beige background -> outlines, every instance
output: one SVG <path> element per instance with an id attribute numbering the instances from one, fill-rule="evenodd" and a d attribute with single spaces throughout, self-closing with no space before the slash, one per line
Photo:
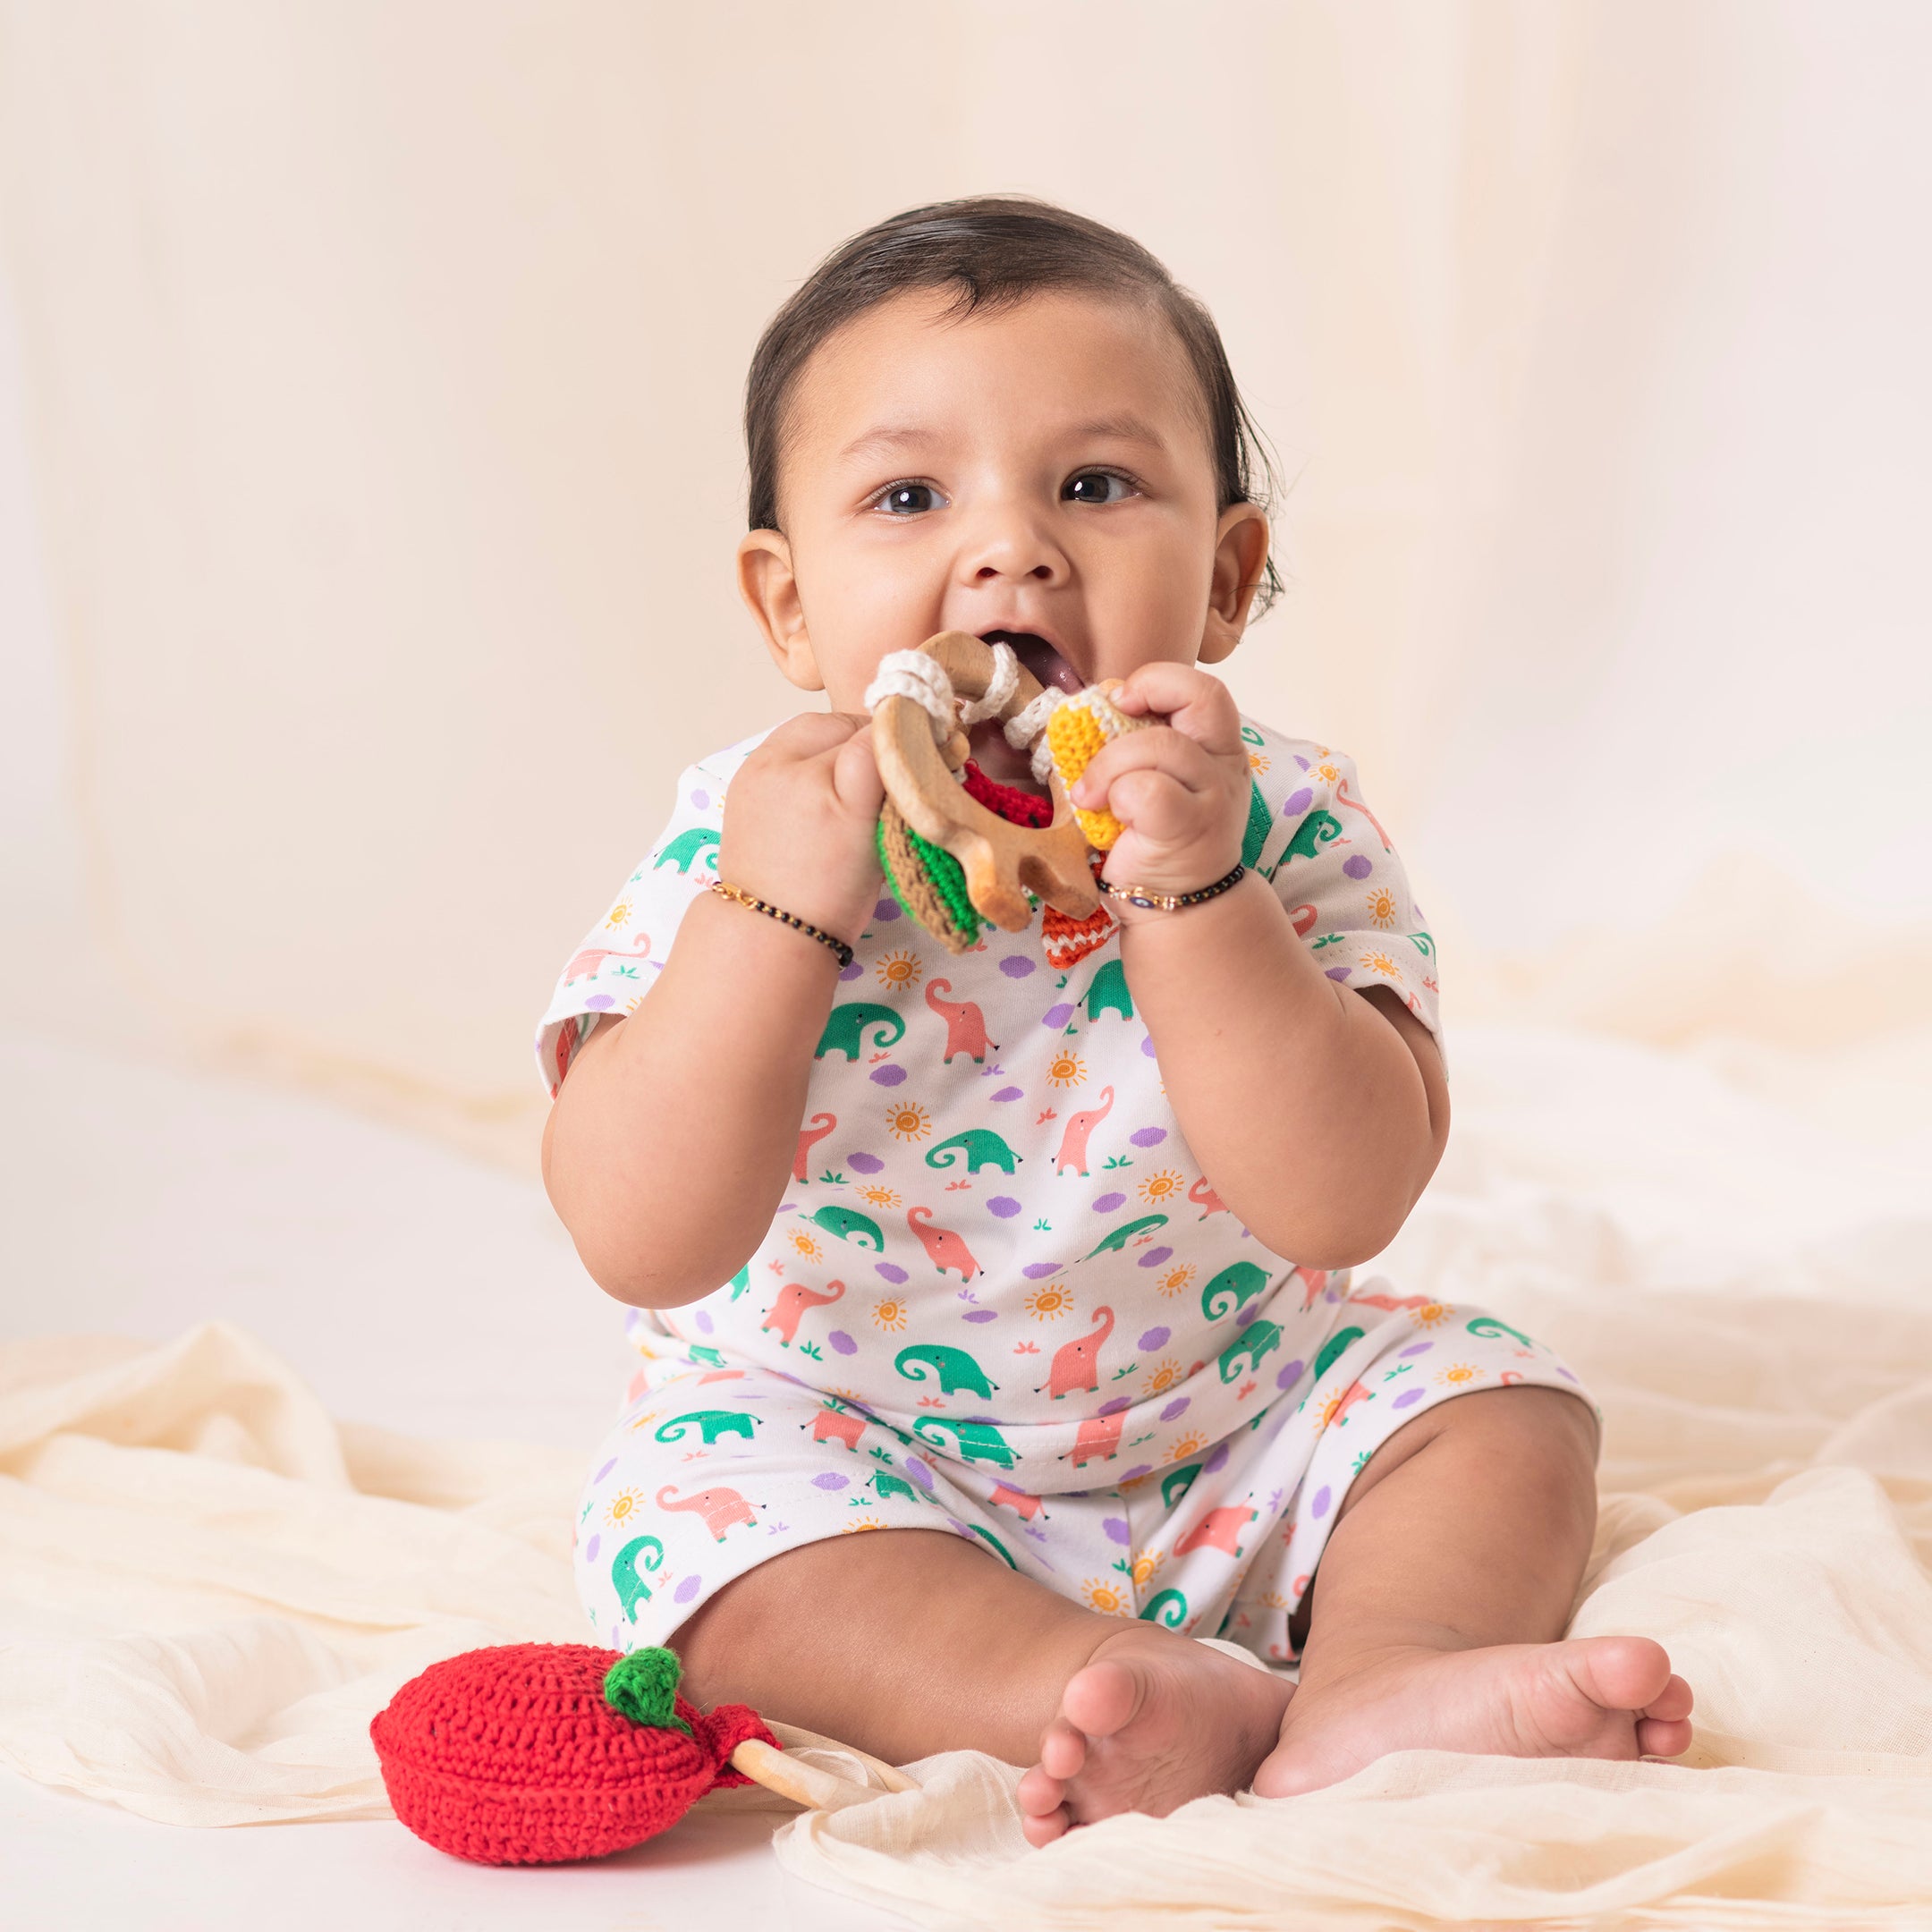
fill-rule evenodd
<path id="1" fill-rule="evenodd" d="M 743 480 L 735 417 L 747 354 L 771 308 L 846 233 L 911 202 L 996 188 L 1048 194 L 1135 233 L 1208 300 L 1293 484 L 1275 525 L 1293 590 L 1229 668 L 1248 709 L 1355 753 L 1444 939 L 1449 1018 L 1524 1013 L 1657 1040 L 1856 1041 L 1919 1018 L 1932 946 L 1926 538 L 1931 517 L 1930 13 L 1911 4 L 1534 0 L 1453 4 L 667 5 L 625 0 L 0 1 L 0 998 L 30 1023 L 312 1083 L 524 1162 L 542 1109 L 527 1041 L 559 962 L 653 836 L 678 765 L 798 707 L 757 648 L 730 587 Z"/>

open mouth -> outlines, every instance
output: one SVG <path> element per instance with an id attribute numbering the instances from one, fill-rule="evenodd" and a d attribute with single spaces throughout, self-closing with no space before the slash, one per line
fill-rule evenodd
<path id="1" fill-rule="evenodd" d="M 1085 681 L 1052 644 L 1035 633 L 995 629 L 980 634 L 987 644 L 1005 643 L 1013 649 L 1019 663 L 1034 675 L 1042 686 L 1057 688 L 1070 694 L 1082 690 Z"/>

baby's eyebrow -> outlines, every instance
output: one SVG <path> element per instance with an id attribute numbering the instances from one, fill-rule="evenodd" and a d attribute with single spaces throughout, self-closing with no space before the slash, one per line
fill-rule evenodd
<path id="1" fill-rule="evenodd" d="M 1130 411 L 1072 424 L 1064 433 L 1069 440 L 1079 442 L 1107 440 L 1133 443 L 1157 450 L 1165 447 L 1165 440 L 1148 422 Z M 908 448 L 928 445 L 942 439 L 936 431 L 916 425 L 881 425 L 867 430 L 841 451 L 841 461 L 883 454 Z"/>

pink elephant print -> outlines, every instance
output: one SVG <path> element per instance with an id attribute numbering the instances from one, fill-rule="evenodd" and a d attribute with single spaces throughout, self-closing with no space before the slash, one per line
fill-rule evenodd
<path id="1" fill-rule="evenodd" d="M 826 1406 L 815 1412 L 811 1426 L 811 1438 L 816 1444 L 836 1438 L 850 1450 L 858 1451 L 867 1419 L 856 1413 Z"/>
<path id="2" fill-rule="evenodd" d="M 1116 1456 L 1125 1419 L 1125 1411 L 1118 1411 L 1113 1414 L 1085 1419 L 1080 1423 L 1071 1456 L 1073 1466 L 1080 1467 L 1096 1457 L 1109 1461 Z"/>
<path id="3" fill-rule="evenodd" d="M 800 1320 L 809 1309 L 828 1304 L 840 1299 L 845 1292 L 843 1281 L 833 1280 L 826 1292 L 817 1291 L 804 1284 L 792 1284 L 781 1288 L 777 1299 L 761 1325 L 761 1329 L 776 1333 L 783 1345 L 790 1346 L 795 1341 Z"/>
<path id="4" fill-rule="evenodd" d="M 837 1120 L 835 1114 L 821 1112 L 814 1114 L 809 1123 L 799 1133 L 792 1173 L 794 1181 L 801 1184 L 809 1182 L 808 1157 L 817 1143 L 836 1129 Z"/>
<path id="5" fill-rule="evenodd" d="M 988 1499 L 988 1506 L 1005 1506 L 1013 1508 L 1022 1520 L 1030 1521 L 1040 1511 L 1041 1502 L 1039 1496 L 1017 1490 L 997 1480 Z"/>
<path id="6" fill-rule="evenodd" d="M 1088 1143 L 1092 1129 L 1106 1116 L 1114 1104 L 1114 1091 L 1110 1085 L 1102 1089 L 1101 1104 L 1097 1108 L 1077 1111 L 1068 1118 L 1054 1167 L 1056 1174 L 1072 1167 L 1083 1175 L 1088 1173 Z"/>
<path id="7" fill-rule="evenodd" d="M 693 1511 L 699 1513 L 716 1540 L 722 1540 L 730 1528 L 741 1523 L 755 1527 L 756 1516 L 750 1504 L 738 1491 L 728 1487 L 712 1487 L 679 1499 L 675 1487 L 667 1485 L 657 1492 L 657 1502 L 661 1510 L 675 1512 Z"/>
<path id="8" fill-rule="evenodd" d="M 1188 1554 L 1198 1548 L 1211 1546 L 1237 1558 L 1242 1555 L 1239 1540 L 1246 1525 L 1256 1519 L 1258 1513 L 1250 1507 L 1232 1506 L 1210 1509 L 1199 1523 L 1174 1545 L 1175 1555 Z"/>
<path id="9" fill-rule="evenodd" d="M 947 1042 L 943 1060 L 948 1064 L 956 1055 L 964 1055 L 978 1063 L 983 1063 L 989 1051 L 997 1051 L 997 1045 L 988 1041 L 983 1013 L 979 1005 L 971 1002 L 955 1002 L 945 996 L 952 992 L 949 980 L 937 978 L 928 982 L 924 996 L 928 1006 L 947 1022 Z"/>
<path id="10" fill-rule="evenodd" d="M 1103 1305 L 1094 1309 L 1094 1318 L 1099 1326 L 1084 1336 L 1077 1337 L 1059 1348 L 1053 1358 L 1046 1384 L 1042 1385 L 1055 1400 L 1074 1392 L 1095 1392 L 1097 1387 L 1099 1350 L 1114 1329 L 1114 1318 L 1112 1309 Z"/>
<path id="11" fill-rule="evenodd" d="M 906 1212 L 909 1226 L 920 1241 L 930 1261 L 940 1275 L 955 1269 L 966 1282 L 982 1271 L 959 1233 L 932 1224 L 932 1209 L 916 1206 Z"/>

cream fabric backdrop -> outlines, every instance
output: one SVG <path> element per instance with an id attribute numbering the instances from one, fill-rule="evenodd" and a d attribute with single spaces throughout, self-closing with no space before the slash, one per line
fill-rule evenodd
<path id="1" fill-rule="evenodd" d="M 1679 4 L 832 5 L 199 0 L 0 0 L 0 157 L 19 380 L 0 379 L 0 472 L 22 499 L 21 417 L 34 509 L 4 539 L 8 999 L 64 1024 L 317 1080 L 526 1163 L 541 1107 L 525 1043 L 558 961 L 655 831 L 677 766 L 796 707 L 758 649 L 730 587 L 741 502 L 738 386 L 762 321 L 826 247 L 894 208 L 986 188 L 1041 191 L 1130 229 L 1208 299 L 1295 486 L 1276 527 L 1294 590 L 1231 668 L 1250 709 L 1355 752 L 1445 938 L 1453 1019 L 1504 1007 L 1671 1040 L 1719 1029 L 1801 1043 L 1867 1035 L 1917 1013 L 1932 954 L 1924 596 L 1932 292 L 1924 248 L 1932 15 L 1908 4 Z"/>

